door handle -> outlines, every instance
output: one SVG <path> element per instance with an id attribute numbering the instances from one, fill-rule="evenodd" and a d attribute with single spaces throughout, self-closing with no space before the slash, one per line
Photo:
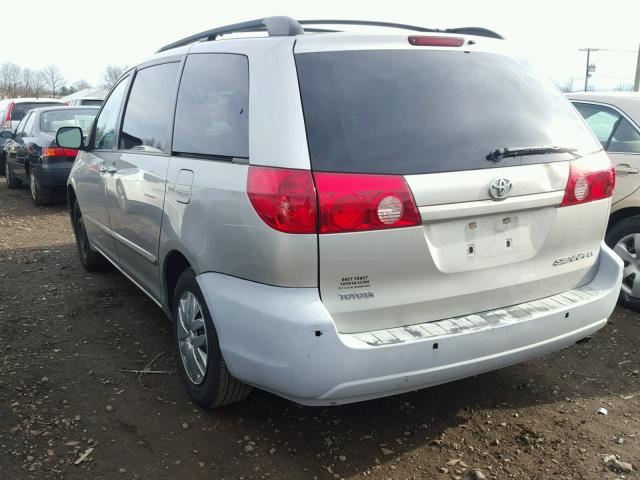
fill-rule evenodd
<path id="1" fill-rule="evenodd" d="M 112 166 L 111 167 L 107 167 L 106 170 L 107 173 L 111 173 L 112 174 L 117 172 L 117 168 L 116 168 Z"/>
<path id="2" fill-rule="evenodd" d="M 638 168 L 631 167 L 630 165 L 626 164 L 618 164 L 615 169 L 617 173 L 634 174 L 638 174 L 640 171 Z"/>
<path id="3" fill-rule="evenodd" d="M 105 173 L 107 172 L 107 168 L 106 166 L 103 166 L 99 167 L 99 172 L 101 173 Z"/>

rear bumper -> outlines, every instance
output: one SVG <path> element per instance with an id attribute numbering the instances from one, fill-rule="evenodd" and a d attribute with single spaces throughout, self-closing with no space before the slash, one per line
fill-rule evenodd
<path id="1" fill-rule="evenodd" d="M 232 374 L 243 381 L 303 404 L 312 405 L 333 405 L 392 395 L 444 383 L 521 362 L 569 346 L 603 327 L 616 304 L 620 288 L 622 263 L 603 242 L 596 276 L 588 285 L 554 296 L 494 311 L 405 327 L 351 334 L 339 334 L 329 313 L 320 300 L 317 288 L 283 288 L 263 285 L 216 273 L 204 273 L 197 277 L 214 319 L 225 360 Z"/>
<path id="2" fill-rule="evenodd" d="M 61 188 L 65 187 L 72 167 L 72 162 L 67 162 L 70 164 L 57 165 L 48 168 L 38 165 L 33 165 L 31 168 L 31 172 L 35 177 L 40 185 L 47 188 Z"/>

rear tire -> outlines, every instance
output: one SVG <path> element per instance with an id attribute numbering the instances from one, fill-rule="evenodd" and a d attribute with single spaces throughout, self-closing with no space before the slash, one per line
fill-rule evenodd
<path id="1" fill-rule="evenodd" d="M 5 155 L 3 151 L 3 147 L 0 147 L 0 177 L 2 177 L 6 176 L 6 166 Z"/>
<path id="2" fill-rule="evenodd" d="M 605 239 L 606 244 L 616 252 L 623 260 L 625 267 L 625 273 L 623 273 L 623 283 L 618 301 L 620 305 L 636 312 L 640 312 L 640 296 L 634 296 L 631 291 L 634 282 L 640 282 L 640 216 L 634 216 L 623 219 L 612 226 L 606 234 Z M 639 241 L 637 247 L 634 240 L 636 233 Z M 637 260 L 632 259 L 634 255 L 637 256 Z M 636 269 L 635 265 L 638 265 L 636 274 L 635 269 Z"/>
<path id="3" fill-rule="evenodd" d="M 187 267 L 180 276 L 176 284 L 172 301 L 173 325 L 174 340 L 176 345 L 179 369 L 186 389 L 194 402 L 204 408 L 213 408 L 231 404 L 245 399 L 250 395 L 252 387 L 233 377 L 228 370 L 220 350 L 218 336 L 207 306 L 192 269 Z M 206 355 L 206 360 L 202 361 L 202 355 Z M 184 305 L 181 311 L 181 301 Z"/>
<path id="4" fill-rule="evenodd" d="M 8 162 L 5 161 L 5 170 L 7 186 L 10 189 L 17 189 L 21 187 L 22 186 L 22 182 L 17 178 L 16 178 L 11 169 L 8 163 Z"/>
<path id="5" fill-rule="evenodd" d="M 76 243 L 78 248 L 78 253 L 82 266 L 88 271 L 98 271 L 104 268 L 106 264 L 105 258 L 99 253 L 92 250 L 89 242 L 81 212 L 77 201 L 75 201 L 72 208 L 72 223 L 76 239 Z"/>
<path id="6" fill-rule="evenodd" d="M 32 199 L 35 206 L 42 206 L 51 205 L 52 201 L 51 191 L 41 186 L 35 177 L 32 171 L 30 177 L 30 190 Z"/>

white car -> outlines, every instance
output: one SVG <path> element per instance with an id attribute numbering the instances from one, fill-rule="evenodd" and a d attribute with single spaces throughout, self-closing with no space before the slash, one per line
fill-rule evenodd
<path id="1" fill-rule="evenodd" d="M 606 242 L 623 259 L 625 267 L 620 297 L 621 304 L 636 311 L 640 311 L 640 149 L 640 92 L 588 92 L 586 93 L 570 93 L 568 97 L 590 126 L 606 151 L 616 169 L 616 183 L 613 195 L 610 218 L 606 235 Z"/>

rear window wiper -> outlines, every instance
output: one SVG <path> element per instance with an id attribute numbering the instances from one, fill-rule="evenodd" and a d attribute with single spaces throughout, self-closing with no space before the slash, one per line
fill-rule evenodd
<path id="1" fill-rule="evenodd" d="M 532 155 L 539 155 L 557 153 L 568 153 L 575 154 L 577 148 L 570 147 L 548 146 L 537 146 L 535 147 L 524 147 L 512 148 L 506 147 L 502 149 L 497 149 L 486 156 L 486 159 L 490 161 L 497 162 L 504 158 Z"/>

